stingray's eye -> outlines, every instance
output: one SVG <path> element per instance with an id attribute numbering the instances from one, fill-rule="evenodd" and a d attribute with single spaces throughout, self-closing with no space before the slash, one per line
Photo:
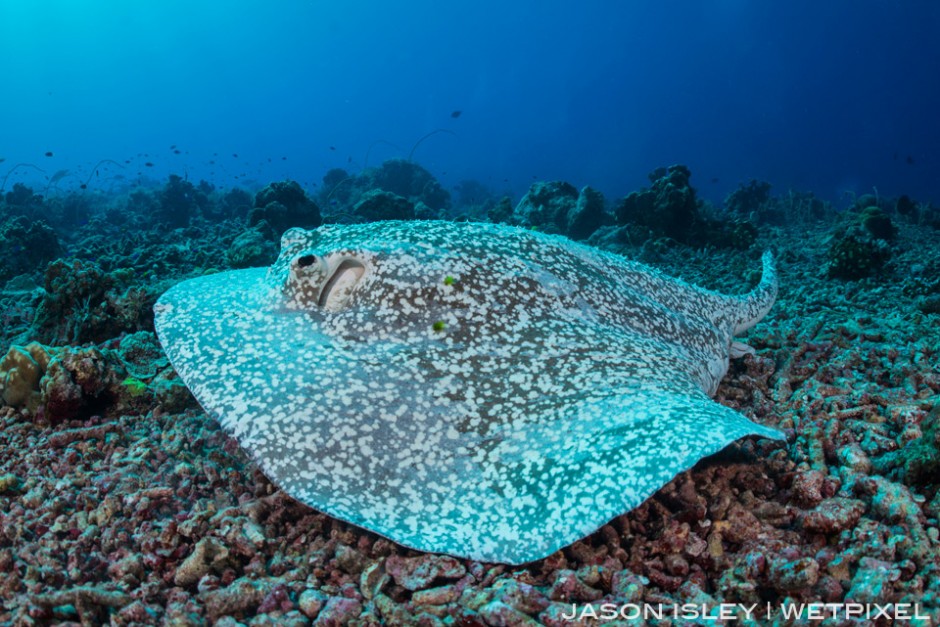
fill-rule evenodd
<path id="1" fill-rule="evenodd" d="M 314 264 L 317 260 L 317 257 L 314 255 L 304 255 L 296 259 L 296 262 L 299 267 L 307 267 Z"/>

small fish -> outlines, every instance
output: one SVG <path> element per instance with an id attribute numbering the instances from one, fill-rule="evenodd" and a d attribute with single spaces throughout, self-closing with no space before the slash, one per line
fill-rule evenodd
<path id="1" fill-rule="evenodd" d="M 7 159 L 5 158 L 0 157 L 0 163 L 2 163 Z"/>
<path id="2" fill-rule="evenodd" d="M 909 165 L 913 165 L 915 162 L 912 156 L 910 155 L 909 154 L 906 158 L 906 163 Z"/>
<path id="3" fill-rule="evenodd" d="M 331 145 L 330 147 L 329 145 L 329 150 L 334 151 L 336 150 L 336 147 Z"/>
<path id="4" fill-rule="evenodd" d="M 175 149 L 173 150 L 174 154 L 181 154 L 181 151 L 179 149 Z"/>
<path id="5" fill-rule="evenodd" d="M 459 110 L 454 110 L 450 115 L 450 117 L 455 119 L 460 117 L 463 111 Z"/>
<path id="6" fill-rule="evenodd" d="M 69 172 L 66 168 L 58 171 L 53 174 L 49 182 L 51 186 L 56 183 L 69 174 Z"/>
<path id="7" fill-rule="evenodd" d="M 54 155 L 55 154 L 51 151 L 47 151 L 46 153 L 45 151 L 45 156 L 48 157 L 53 157 Z"/>
<path id="8" fill-rule="evenodd" d="M 172 150 L 174 150 L 178 147 L 175 145 L 176 144 L 170 146 L 171 151 Z"/>
<path id="9" fill-rule="evenodd" d="M 154 165 L 153 163 L 148 161 L 149 162 L 145 162 L 145 167 L 153 167 Z"/>
<path id="10" fill-rule="evenodd" d="M 286 162 L 287 158 L 286 156 L 282 156 L 281 160 Z"/>
<path id="11" fill-rule="evenodd" d="M 237 153 L 233 153 L 232 155 L 234 158 L 238 158 L 238 154 Z"/>

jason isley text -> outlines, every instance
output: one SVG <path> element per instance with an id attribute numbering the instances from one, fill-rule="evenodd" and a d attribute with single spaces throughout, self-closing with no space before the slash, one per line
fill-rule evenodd
<path id="1" fill-rule="evenodd" d="M 819 603 L 774 604 L 768 603 L 764 606 L 757 604 L 744 604 L 726 603 L 709 606 L 702 604 L 617 604 L 613 603 L 587 604 L 580 607 L 572 603 L 570 612 L 561 613 L 561 617 L 566 620 L 581 620 L 589 618 L 597 620 L 640 619 L 700 619 L 733 621 L 777 617 L 787 619 L 821 620 L 826 619 L 856 619 L 875 620 L 880 618 L 895 621 L 924 620 L 930 617 L 922 614 L 920 604 L 912 603 L 879 604 L 875 603 Z"/>

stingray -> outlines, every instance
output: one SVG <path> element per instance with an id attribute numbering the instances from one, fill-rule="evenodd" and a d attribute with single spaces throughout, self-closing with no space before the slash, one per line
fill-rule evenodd
<path id="1" fill-rule="evenodd" d="M 746 435 L 780 439 L 783 435 L 711 400 L 733 357 L 751 349 L 732 338 L 753 326 L 770 309 L 778 289 L 772 257 L 764 253 L 762 281 L 750 294 L 728 296 L 696 287 L 640 264 L 560 237 L 502 225 L 441 222 L 381 222 L 358 225 L 326 225 L 311 231 L 292 229 L 283 235 L 279 257 L 272 267 L 224 272 L 184 281 L 163 294 L 156 306 L 156 329 L 170 361 L 203 407 L 250 452 L 268 478 L 298 501 L 412 548 L 493 562 L 519 564 L 547 556 L 635 507 L 694 463 Z"/>

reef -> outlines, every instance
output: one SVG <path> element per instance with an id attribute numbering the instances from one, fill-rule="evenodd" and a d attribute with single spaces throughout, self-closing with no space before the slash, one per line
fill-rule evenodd
<path id="1" fill-rule="evenodd" d="M 630 194 L 620 201 L 614 210 L 618 224 L 634 224 L 649 228 L 654 234 L 666 236 L 680 242 L 689 243 L 694 224 L 699 221 L 699 212 L 695 190 L 690 185 L 691 172 L 685 165 L 674 165 L 667 168 L 660 168 L 649 174 L 650 187 Z"/>
<path id="2" fill-rule="evenodd" d="M 225 253 L 225 259 L 231 268 L 245 268 L 269 265 L 277 257 L 277 246 L 268 237 L 271 231 L 267 224 L 263 222 L 254 227 L 242 231 L 233 241 L 231 245 Z"/>
<path id="3" fill-rule="evenodd" d="M 829 258 L 828 273 L 830 277 L 850 280 L 854 280 L 878 276 L 887 270 L 887 264 L 891 257 L 891 249 L 884 240 L 864 235 L 856 228 L 839 235 L 834 239 L 828 254 Z"/>
<path id="4" fill-rule="evenodd" d="M 604 603 L 769 604 L 778 623 L 780 603 L 913 603 L 935 622 L 940 614 L 940 489 L 937 481 L 940 321 L 940 216 L 936 207 L 910 198 L 860 197 L 842 213 L 807 193 L 754 189 L 715 209 L 692 193 L 687 172 L 667 169 L 630 200 L 612 201 L 614 223 L 593 229 L 588 241 L 712 289 L 739 294 L 757 282 L 754 260 L 768 247 L 775 250 L 782 289 L 770 314 L 746 335 L 756 353 L 734 361 L 714 396 L 719 403 L 787 433 L 786 444 L 743 439 L 681 474 L 631 512 L 612 519 L 593 534 L 543 559 L 513 567 L 414 551 L 304 506 L 273 486 L 243 450 L 198 405 L 177 376 L 153 333 L 152 302 L 178 281 L 268 260 L 277 253 L 267 217 L 251 225 L 247 214 L 284 198 L 257 198 L 258 189 L 236 191 L 194 187 L 186 219 L 176 224 L 160 213 L 165 186 L 73 199 L 25 189 L 8 189 L 0 204 L 0 225 L 13 225 L 0 246 L 0 541 L 0 624 L 243 625 L 567 625 L 572 606 L 600 609 Z M 325 221 L 366 221 L 354 209 L 366 193 L 379 190 L 439 217 L 466 213 L 508 223 L 520 203 L 490 195 L 465 212 L 424 169 L 405 161 L 387 169 L 409 185 L 376 187 L 382 176 L 333 172 L 312 201 Z M 571 223 L 549 211 L 531 227 L 570 234 Z M 18 265 L 31 232 L 53 249 Z M 725 235 L 738 223 L 748 246 L 722 246 L 712 238 Z M 554 206 L 568 207 L 582 192 L 559 186 Z"/>
<path id="5" fill-rule="evenodd" d="M 19 215 L 0 222 L 0 281 L 5 281 L 19 274 L 29 272 L 56 258 L 62 249 L 56 232 L 42 220 L 33 220 L 23 215 Z"/>
<path id="6" fill-rule="evenodd" d="M 670 242 L 695 247 L 728 247 L 746 250 L 755 244 L 759 219 L 755 217 L 756 209 L 770 205 L 769 187 L 755 183 L 730 195 L 723 210 L 719 210 L 698 198 L 695 189 L 690 185 L 691 172 L 684 164 L 655 169 L 648 177 L 652 186 L 631 193 L 619 201 L 614 208 L 616 228 L 600 228 L 590 242 L 608 248 L 650 241 L 657 249 Z"/>
<path id="7" fill-rule="evenodd" d="M 766 214 L 772 205 L 772 201 L 770 192 L 772 187 L 769 182 L 752 180 L 745 184 L 742 184 L 725 198 L 724 206 L 729 213 L 742 217 Z"/>
<path id="8" fill-rule="evenodd" d="M 366 222 L 373 222 L 387 220 L 413 220 L 416 215 L 415 206 L 410 200 L 397 194 L 379 189 L 374 189 L 363 193 L 363 194 L 353 207 L 353 214 Z"/>
<path id="9" fill-rule="evenodd" d="M 490 215 L 499 218 L 495 221 L 534 228 L 547 232 L 562 234 L 577 240 L 586 239 L 600 227 L 613 224 L 613 216 L 606 208 L 604 198 L 602 194 L 588 186 L 578 190 L 569 183 L 561 181 L 533 183 L 526 194 L 510 213 L 500 216 L 497 209 Z"/>
<path id="10" fill-rule="evenodd" d="M 208 183 L 202 182 L 197 186 L 177 175 L 171 174 L 166 184 L 156 197 L 158 201 L 156 215 L 159 220 L 165 223 L 170 227 L 181 227 L 189 224 L 194 215 L 201 212 L 209 203 L 208 193 L 212 191 Z"/>
<path id="11" fill-rule="evenodd" d="M 296 181 L 285 181 L 270 184 L 255 195 L 254 208 L 248 212 L 248 226 L 256 226 L 263 222 L 267 225 L 268 238 L 276 240 L 283 231 L 293 226 L 300 226 L 306 228 L 314 228 L 322 222 L 320 210 L 316 203 L 309 199 L 304 191 Z"/>
<path id="12" fill-rule="evenodd" d="M 444 219 L 451 205 L 451 196 L 428 170 L 410 160 L 394 159 L 389 160 L 374 168 L 368 168 L 357 174 L 351 174 L 341 169 L 334 169 L 327 172 L 323 179 L 319 200 L 330 220 L 347 223 L 368 222 L 386 219 Z"/>

